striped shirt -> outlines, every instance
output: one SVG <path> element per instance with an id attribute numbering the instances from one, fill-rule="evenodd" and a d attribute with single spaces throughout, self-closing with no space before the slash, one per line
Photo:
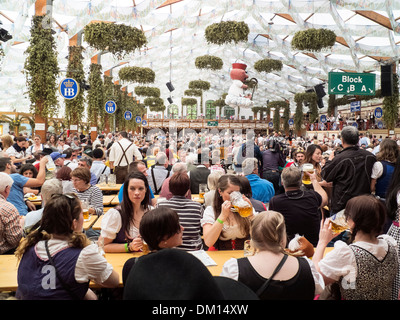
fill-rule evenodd
<path id="1" fill-rule="evenodd" d="M 193 250 L 199 250 L 203 249 L 203 246 L 201 236 L 201 226 L 200 221 L 203 215 L 204 208 L 201 204 L 190 199 L 185 198 L 185 196 L 174 196 L 169 200 L 163 201 L 158 203 L 157 206 L 160 207 L 164 206 L 172 209 L 176 211 L 179 217 L 180 225 L 184 228 L 183 233 L 183 241 L 182 245 L 176 248 L 188 251 Z"/>
<path id="2" fill-rule="evenodd" d="M 102 192 L 97 186 L 91 185 L 90 186 L 90 187 L 84 191 L 82 192 L 77 191 L 74 187 L 71 191 L 76 194 L 80 200 L 81 202 L 86 201 L 94 208 L 97 215 L 99 216 L 103 214 L 103 196 Z"/>

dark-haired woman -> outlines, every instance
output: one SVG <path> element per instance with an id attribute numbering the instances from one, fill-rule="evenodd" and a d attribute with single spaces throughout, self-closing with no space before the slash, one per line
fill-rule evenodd
<path id="1" fill-rule="evenodd" d="M 40 226 L 37 230 L 32 231 L 21 243 L 17 249 L 16 256 L 20 261 L 18 269 L 18 287 L 16 297 L 22 300 L 67 300 L 96 299 L 96 295 L 89 289 L 89 281 L 92 280 L 104 287 L 113 288 L 119 286 L 119 277 L 112 267 L 100 253 L 96 244 L 92 244 L 82 232 L 83 222 L 83 215 L 80 200 L 73 194 L 55 194 L 46 204 Z"/>
<path id="2" fill-rule="evenodd" d="M 101 223 L 101 236 L 104 240 L 104 248 L 105 252 L 127 252 L 140 251 L 143 246 L 143 242 L 139 232 L 139 225 L 144 213 L 150 209 L 149 202 L 150 192 L 148 182 L 146 177 L 143 173 L 135 171 L 129 174 L 124 182 L 123 193 L 123 200 L 120 206 L 111 209 L 106 212 Z"/>
<path id="3" fill-rule="evenodd" d="M 184 228 L 180 224 L 178 215 L 175 210 L 165 207 L 159 207 L 145 213 L 140 223 L 139 229 L 142 239 L 146 242 L 151 253 L 167 248 L 173 248 L 182 245 L 182 237 Z M 123 276 L 123 283 L 125 284 L 130 271 L 136 261 L 137 258 L 131 258 L 124 263 L 122 278 Z"/>
<path id="4" fill-rule="evenodd" d="M 227 174 L 219 178 L 212 206 L 207 207 L 204 211 L 203 217 L 201 223 L 203 230 L 203 236 L 206 246 L 214 248 L 218 250 L 243 250 L 245 240 L 249 239 L 251 217 L 242 218 L 237 212 L 231 212 L 232 205 L 230 199 L 230 194 L 235 191 L 241 192 L 241 182 L 237 175 Z M 250 200 L 246 197 L 243 198 L 250 204 L 251 204 Z M 253 207 L 253 215 L 256 213 Z"/>
<path id="5" fill-rule="evenodd" d="M 340 240 L 335 242 L 334 249 L 323 257 L 325 247 L 337 235 L 332 230 L 330 220 L 326 218 L 321 224 L 319 240 L 313 259 L 316 268 L 322 275 L 326 285 L 335 284 L 339 289 L 341 298 L 347 300 L 385 300 L 398 299 L 399 292 L 395 285 L 395 278 L 398 271 L 398 249 L 397 242 L 390 236 L 381 234 L 386 216 L 385 208 L 380 200 L 371 195 L 363 195 L 352 198 L 348 201 L 345 208 L 344 214 L 351 233 L 350 246 Z"/>

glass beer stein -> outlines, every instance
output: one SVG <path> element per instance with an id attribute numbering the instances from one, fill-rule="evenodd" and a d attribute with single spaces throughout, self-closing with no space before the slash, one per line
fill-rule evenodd
<path id="1" fill-rule="evenodd" d="M 304 172 L 309 172 L 310 174 L 314 173 L 314 166 L 310 163 L 304 163 L 302 167 L 303 174 L 302 175 L 302 183 L 307 185 L 311 184 L 311 181 L 309 176 Z"/>
<path id="2" fill-rule="evenodd" d="M 235 191 L 230 194 L 230 198 L 234 211 L 238 212 L 241 217 L 246 217 L 251 216 L 253 212 L 253 208 L 252 207 L 248 202 L 244 200 L 242 195 L 239 191 Z"/>

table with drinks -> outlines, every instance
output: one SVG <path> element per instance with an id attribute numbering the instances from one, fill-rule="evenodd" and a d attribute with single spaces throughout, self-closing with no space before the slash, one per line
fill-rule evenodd
<path id="1" fill-rule="evenodd" d="M 190 252 L 203 261 L 213 276 L 217 276 L 221 273 L 224 263 L 231 258 L 239 258 L 244 257 L 244 250 L 232 250 L 206 251 L 201 250 L 199 251 Z M 13 255 L 0 255 L 0 291 L 16 291 L 18 286 L 17 278 L 18 264 L 17 258 Z M 139 257 L 143 255 L 142 251 L 133 253 L 106 253 L 105 257 L 109 263 L 113 266 L 114 270 L 120 275 L 120 286 L 122 286 L 122 272 L 125 262 L 132 257 Z M 95 288 L 101 287 L 91 281 L 90 287 Z M 329 247 L 325 249 L 325 254 L 332 250 L 334 247 Z"/>

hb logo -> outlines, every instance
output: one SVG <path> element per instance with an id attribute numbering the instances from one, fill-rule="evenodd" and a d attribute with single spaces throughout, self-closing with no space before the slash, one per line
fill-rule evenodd
<path id="1" fill-rule="evenodd" d="M 65 79 L 60 83 L 59 91 L 62 96 L 66 99 L 72 99 L 76 97 L 79 93 L 79 86 L 77 82 L 73 79 L 69 78 Z"/>

